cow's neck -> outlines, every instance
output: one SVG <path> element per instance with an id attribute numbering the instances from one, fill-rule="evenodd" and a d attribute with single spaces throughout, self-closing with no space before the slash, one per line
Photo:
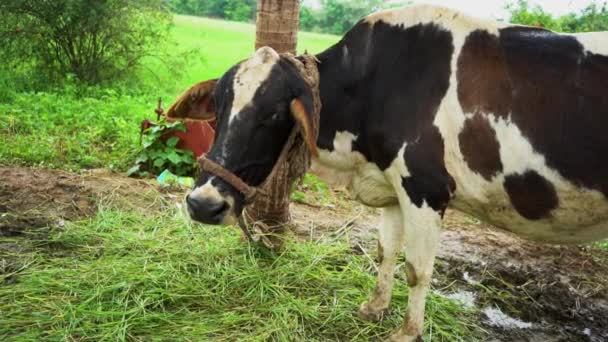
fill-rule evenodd
<path id="1" fill-rule="evenodd" d="M 318 141 L 318 147 L 327 150 L 333 150 L 333 143 L 337 132 L 347 132 L 357 136 L 361 133 L 363 118 L 365 94 L 360 94 L 361 84 L 365 78 L 365 74 L 363 57 L 359 54 L 355 55 L 347 46 L 353 46 L 353 40 L 345 41 L 348 37 L 316 56 L 320 62 L 319 66 L 320 82 L 320 94 L 322 106 L 320 117 L 320 129 Z"/>

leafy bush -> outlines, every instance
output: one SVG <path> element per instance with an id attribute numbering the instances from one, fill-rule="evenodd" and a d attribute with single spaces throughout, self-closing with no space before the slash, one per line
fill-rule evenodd
<path id="1" fill-rule="evenodd" d="M 162 44 L 166 39 L 171 19 L 170 13 L 163 7 L 164 0 L 102 0 L 98 1 L 76 0 L 59 0 L 49 1 L 27 0 L 3 0 L 0 4 L 0 15 L 3 19 L 0 23 L 0 57 L 12 72 L 22 75 L 27 79 L 37 78 L 38 83 L 58 83 L 71 74 L 80 82 L 88 84 L 96 84 L 121 78 L 130 74 L 139 66 L 144 57 L 159 55 Z"/>
<path id="2" fill-rule="evenodd" d="M 555 18 L 549 13 L 545 11 L 539 6 L 531 7 L 527 0 L 520 0 L 507 6 L 511 14 L 510 22 L 527 25 L 543 27 L 558 32 L 580 32 L 603 31 L 608 30 L 608 10 L 605 3 L 600 7 L 595 1 L 585 8 L 578 14 L 572 13 L 559 17 Z"/>
<path id="3" fill-rule="evenodd" d="M 129 175 L 136 174 L 146 176 L 150 174 L 159 174 L 166 169 L 177 175 L 193 175 L 196 168 L 196 159 L 193 153 L 188 150 L 183 150 L 176 147 L 180 139 L 175 136 L 165 139 L 166 135 L 174 131 L 180 131 L 185 132 L 186 128 L 182 122 L 173 122 L 161 121 L 156 125 L 146 129 L 142 138 L 142 143 L 143 149 L 139 154 L 135 162 L 136 164 L 127 172 Z"/>

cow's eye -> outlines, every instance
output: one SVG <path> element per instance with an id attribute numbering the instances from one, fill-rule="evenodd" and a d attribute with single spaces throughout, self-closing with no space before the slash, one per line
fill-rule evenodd
<path id="1" fill-rule="evenodd" d="M 262 125 L 267 126 L 271 125 L 275 122 L 280 119 L 281 115 L 281 113 L 280 112 L 276 112 L 271 115 L 268 116 L 263 120 Z"/>

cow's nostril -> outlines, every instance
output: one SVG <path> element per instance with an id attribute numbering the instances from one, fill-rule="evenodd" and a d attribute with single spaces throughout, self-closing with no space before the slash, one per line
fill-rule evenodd
<path id="1" fill-rule="evenodd" d="M 186 204 L 187 202 L 188 206 L 192 206 L 195 205 L 195 204 L 190 195 L 189 193 L 186 197 Z"/>
<path id="2" fill-rule="evenodd" d="M 199 198 L 187 195 L 186 200 L 190 214 L 195 220 L 210 224 L 217 224 L 221 222 L 230 207 L 227 201 L 210 198 Z"/>
<path id="3" fill-rule="evenodd" d="M 207 210 L 211 217 L 215 217 L 222 214 L 227 208 L 228 204 L 224 201 L 216 203 L 210 204 L 207 205 Z"/>

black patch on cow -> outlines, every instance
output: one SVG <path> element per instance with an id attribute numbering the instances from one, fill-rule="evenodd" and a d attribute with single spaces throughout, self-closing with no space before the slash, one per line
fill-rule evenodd
<path id="1" fill-rule="evenodd" d="M 214 160 L 217 161 L 217 156 L 222 153 L 216 147 L 215 152 L 213 147 L 218 145 L 217 141 L 221 134 L 217 134 L 217 133 L 227 129 L 228 122 L 228 118 L 232 105 L 234 94 L 232 86 L 239 64 L 237 64 L 228 70 L 217 82 L 214 88 L 213 95 L 214 107 L 216 114 L 216 133 L 210 150 L 206 157 L 212 157 L 211 153 L 215 154 Z M 196 187 L 199 187 L 205 184 L 214 175 L 207 173 L 201 173 L 197 178 L 196 183 Z M 216 177 L 213 185 L 218 186 L 222 190 L 230 189 L 231 191 L 236 192 L 233 188 L 226 183 L 218 184 L 219 178 Z"/>
<path id="2" fill-rule="evenodd" d="M 320 119 L 320 130 L 317 144 L 320 148 L 331 151 L 333 150 L 333 142 L 336 132 L 345 131 L 358 135 L 362 128 L 367 112 L 369 97 L 368 93 L 370 85 L 364 82 L 371 77 L 366 75 L 373 47 L 372 39 L 373 31 L 371 26 L 361 21 L 345 34 L 342 40 L 317 56 L 320 61 L 318 65 L 320 76 L 320 93 L 322 105 Z"/>
<path id="3" fill-rule="evenodd" d="M 501 29 L 498 37 L 483 31 L 475 31 L 467 37 L 458 62 L 458 93 L 460 104 L 465 112 L 491 114 L 501 117 L 509 117 L 518 127 L 536 151 L 544 156 L 549 167 L 555 169 L 564 177 L 577 185 L 600 191 L 608 198 L 608 135 L 606 131 L 608 122 L 608 57 L 587 52 L 575 37 L 557 34 L 543 29 L 524 27 L 510 27 Z"/>
<path id="4" fill-rule="evenodd" d="M 503 167 L 500 157 L 500 146 L 496 137 L 496 133 L 489 123 L 487 118 L 480 114 L 475 114 L 473 117 L 466 120 L 463 128 L 458 137 L 460 149 L 466 163 L 472 170 L 480 174 L 487 180 L 491 180 L 493 176 L 502 171 Z"/>
<path id="5" fill-rule="evenodd" d="M 538 220 L 549 216 L 552 209 L 555 209 L 558 205 L 558 199 L 554 185 L 535 171 L 529 170 L 522 174 L 513 174 L 506 177 L 503 185 L 505 190 L 508 194 L 511 202 L 514 207 L 520 215 L 530 220 Z"/>
<path id="6" fill-rule="evenodd" d="M 424 201 L 432 208 L 443 216 L 452 194 L 454 193 L 456 186 L 454 181 L 445 168 L 443 159 L 444 149 L 443 140 L 438 130 L 435 126 L 431 126 L 421 134 L 421 140 L 407 145 L 404 154 L 404 159 L 410 173 L 410 176 L 402 178 L 402 185 L 413 203 L 418 207 L 422 207 Z"/>
<path id="7" fill-rule="evenodd" d="M 433 24 L 418 25 L 405 29 L 377 22 L 374 26 L 374 60 L 371 64 L 373 78 L 366 82 L 369 86 L 369 111 L 364 122 L 364 130 L 355 144 L 355 148 L 361 151 L 383 170 L 390 166 L 404 142 L 412 143 L 418 140 L 428 140 L 421 136 L 431 131 L 438 108 L 448 89 L 451 70 L 450 62 L 453 50 L 452 34 Z M 426 153 L 437 154 L 442 152 L 427 149 Z"/>
<path id="8" fill-rule="evenodd" d="M 451 57 L 454 50 L 452 33 L 434 24 L 421 24 L 406 28 L 389 24 L 379 21 L 372 25 L 362 21 L 344 36 L 341 42 L 319 55 L 320 62 L 322 107 L 319 146 L 331 150 L 336 132 L 347 131 L 357 136 L 352 149 L 363 154 L 367 160 L 376 164 L 382 170 L 388 168 L 406 141 L 405 162 L 412 175 L 402 180 L 403 186 L 414 204 L 420 207 L 425 202 L 434 209 L 443 213 L 456 185 L 445 169 L 443 140 L 438 130 L 433 124 L 438 108 L 448 89 L 451 72 Z"/>
<path id="9" fill-rule="evenodd" d="M 333 150 L 332 144 L 336 132 L 347 131 L 357 136 L 353 149 L 362 153 L 368 160 L 377 164 L 381 170 L 385 170 L 396 157 L 404 142 L 414 142 L 431 126 L 439 106 L 448 89 L 451 70 L 450 63 L 453 49 L 452 33 L 434 24 L 420 24 L 407 28 L 387 24 L 380 21 L 372 25 L 362 22 L 349 31 L 341 42 L 320 55 L 321 89 L 322 107 L 319 144 L 321 148 Z"/>
<path id="10" fill-rule="evenodd" d="M 508 74 L 507 66 L 497 37 L 485 31 L 477 30 L 469 34 L 459 56 L 457 74 L 458 83 L 457 94 L 463 111 L 467 113 L 491 113 L 497 116 L 505 116 L 510 113 L 512 104 L 512 86 Z"/>

